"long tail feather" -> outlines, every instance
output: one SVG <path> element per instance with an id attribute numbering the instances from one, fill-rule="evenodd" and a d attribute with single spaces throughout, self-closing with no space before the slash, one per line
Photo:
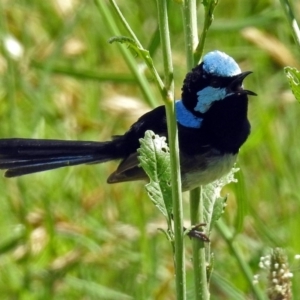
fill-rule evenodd
<path id="1" fill-rule="evenodd" d="M 64 167 L 90 163 L 98 163 L 123 157 L 117 153 L 116 141 L 102 142 L 70 141 L 56 140 L 24 139 L 0 139 L 0 169 L 7 169 L 5 176 L 8 177 L 12 177 Z"/>

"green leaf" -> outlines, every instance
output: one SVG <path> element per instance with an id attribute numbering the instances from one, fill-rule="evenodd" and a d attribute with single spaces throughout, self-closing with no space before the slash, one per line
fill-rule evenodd
<path id="1" fill-rule="evenodd" d="M 284 70 L 287 77 L 292 91 L 297 101 L 300 102 L 300 73 L 296 68 L 290 67 L 285 67 Z"/>
<path id="2" fill-rule="evenodd" d="M 234 178 L 234 174 L 240 169 L 234 167 L 230 172 L 230 173 L 220 179 L 213 182 L 203 187 L 202 194 L 204 206 L 204 221 L 207 225 L 207 229 L 208 227 L 210 232 L 214 224 L 221 216 L 223 212 L 226 205 L 227 196 L 223 197 L 221 195 L 221 191 L 223 187 L 231 182 L 235 182 L 238 181 Z"/>
<path id="3" fill-rule="evenodd" d="M 141 44 L 137 41 L 131 38 L 123 36 L 116 36 L 109 39 L 109 43 L 119 42 L 120 43 L 124 43 L 140 57 L 145 63 L 151 72 L 154 77 L 154 78 L 159 86 L 161 93 L 165 93 L 164 85 L 155 67 L 149 51 L 144 49 Z"/>
<path id="4" fill-rule="evenodd" d="M 127 45 L 131 47 L 138 48 L 138 46 L 137 42 L 133 39 L 128 37 L 122 36 L 116 36 L 114 37 L 113 37 L 109 39 L 109 43 L 119 42 L 120 43 L 125 43 Z"/>
<path id="5" fill-rule="evenodd" d="M 153 202 L 164 215 L 169 219 L 172 213 L 172 198 L 171 181 L 170 158 L 169 148 L 166 142 L 166 137 L 160 137 L 149 130 L 145 132 L 145 137 L 140 140 L 141 147 L 138 149 L 140 165 L 144 170 L 150 179 L 150 183 L 146 184 L 146 189 L 150 198 Z"/>
<path id="6" fill-rule="evenodd" d="M 120 42 L 118 43 L 126 44 L 128 47 L 129 48 L 139 55 L 140 55 L 141 58 L 149 60 L 152 64 L 153 65 L 152 59 L 151 59 L 149 51 L 148 51 L 144 49 L 133 39 L 128 37 L 122 36 L 116 36 L 109 39 L 109 43 Z"/>

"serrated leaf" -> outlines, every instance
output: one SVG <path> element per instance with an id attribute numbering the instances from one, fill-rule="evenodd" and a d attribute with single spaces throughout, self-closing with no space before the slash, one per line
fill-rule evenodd
<path id="1" fill-rule="evenodd" d="M 226 203 L 227 197 L 221 197 L 221 191 L 223 187 L 231 182 L 235 182 L 238 181 L 234 178 L 234 174 L 240 169 L 234 167 L 230 172 L 230 173 L 218 180 L 203 187 L 202 194 L 204 206 L 204 221 L 207 225 L 207 229 L 208 227 L 210 232 L 214 224 L 221 216 L 224 210 Z"/>
<path id="2" fill-rule="evenodd" d="M 166 138 L 158 136 L 153 132 L 149 130 L 145 132 L 145 137 L 140 140 L 141 147 L 138 149 L 140 165 L 144 170 L 150 179 L 150 183 L 146 184 L 146 189 L 150 198 L 153 202 L 164 215 L 168 218 L 170 218 L 172 211 L 172 199 L 171 180 L 170 157 L 169 148 L 166 142 Z"/>
<path id="3" fill-rule="evenodd" d="M 227 197 L 226 195 L 225 197 L 221 197 L 217 198 L 214 204 L 213 210 L 212 213 L 211 221 L 210 226 L 210 230 L 215 222 L 220 219 L 220 218 L 224 211 L 226 205 Z"/>
<path id="4" fill-rule="evenodd" d="M 296 68 L 290 67 L 285 67 L 284 70 L 290 86 L 293 93 L 297 101 L 300 102 L 300 72 Z"/>

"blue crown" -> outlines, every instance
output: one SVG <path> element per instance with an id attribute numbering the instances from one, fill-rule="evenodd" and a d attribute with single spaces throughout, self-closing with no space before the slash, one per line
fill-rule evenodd
<path id="1" fill-rule="evenodd" d="M 219 76 L 224 77 L 231 77 L 241 73 L 241 70 L 235 60 L 223 52 L 221 52 L 216 50 L 211 52 L 210 52 L 204 56 L 203 61 L 203 68 L 205 72 L 211 75 Z"/>

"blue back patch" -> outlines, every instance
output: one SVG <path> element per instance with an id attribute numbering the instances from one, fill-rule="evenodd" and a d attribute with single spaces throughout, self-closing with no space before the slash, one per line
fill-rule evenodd
<path id="1" fill-rule="evenodd" d="M 183 126 L 191 128 L 200 128 L 202 123 L 203 119 L 196 116 L 186 108 L 181 100 L 177 100 L 175 104 L 176 114 L 177 122 L 181 124 Z"/>
<path id="2" fill-rule="evenodd" d="M 227 55 L 226 53 L 215 50 L 215 51 L 210 52 L 204 56 L 203 61 L 203 68 L 206 73 L 217 76 L 226 77 L 231 77 L 241 73 L 241 70 L 238 65 L 233 58 Z"/>

